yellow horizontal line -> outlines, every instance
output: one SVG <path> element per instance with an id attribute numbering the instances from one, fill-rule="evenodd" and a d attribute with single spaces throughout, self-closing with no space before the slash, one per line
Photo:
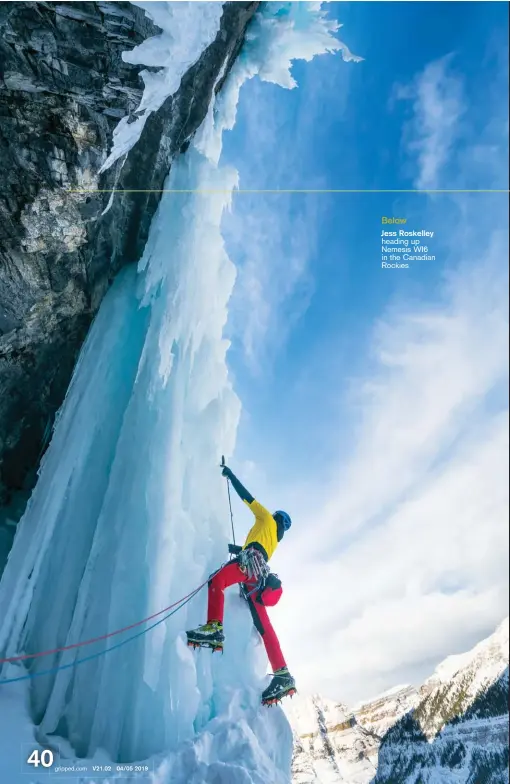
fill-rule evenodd
<path id="1" fill-rule="evenodd" d="M 499 193 L 510 194 L 510 189 L 306 189 L 236 189 L 232 190 L 226 189 L 66 189 L 66 192 L 83 194 L 92 193 L 172 193 L 189 194 L 193 193 L 202 194 L 228 194 L 232 193 L 261 194 L 330 194 L 353 193 L 420 193 L 431 194 L 466 193 Z"/>

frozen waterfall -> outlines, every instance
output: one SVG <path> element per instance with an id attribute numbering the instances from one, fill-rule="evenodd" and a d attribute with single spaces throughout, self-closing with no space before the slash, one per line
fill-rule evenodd
<path id="1" fill-rule="evenodd" d="M 139 269 L 127 269 L 118 277 L 104 301 L 83 348 L 33 494 L 19 528 L 0 587 L 0 649 L 4 657 L 47 650 L 101 635 L 146 617 L 191 591 L 226 559 L 229 527 L 224 484 L 217 466 L 221 454 L 233 453 L 240 404 L 228 379 L 226 359 L 228 343 L 222 336 L 236 271 L 225 251 L 219 224 L 237 183 L 237 172 L 219 165 L 223 129 L 232 127 L 241 84 L 253 75 L 291 88 L 290 61 L 343 48 L 332 35 L 338 25 L 327 20 L 317 3 L 267 3 L 251 25 L 244 49 L 188 151 L 174 162 L 164 188 L 181 192 L 163 194 Z M 246 607 L 235 591 L 228 596 L 225 631 L 228 641 L 223 658 L 193 654 L 185 645 L 183 630 L 204 621 L 206 591 L 162 625 L 120 649 L 81 665 L 32 679 L 28 688 L 31 715 L 40 739 L 64 738 L 76 756 L 91 758 L 100 751 L 115 761 L 156 759 L 161 782 L 209 782 L 221 767 L 224 782 L 288 782 L 292 749 L 291 732 L 281 710 L 268 711 L 259 705 L 267 663 Z M 85 654 L 76 650 L 2 667 L 2 679 L 75 662 Z M 94 652 L 110 646 L 105 640 L 93 646 Z"/>

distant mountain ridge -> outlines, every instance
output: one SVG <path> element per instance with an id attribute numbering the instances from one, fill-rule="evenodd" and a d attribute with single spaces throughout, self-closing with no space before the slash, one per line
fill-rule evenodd
<path id="1" fill-rule="evenodd" d="M 308 697 L 299 695 L 284 707 L 294 732 L 293 784 L 508 784 L 508 688 L 509 622 L 507 617 L 492 635 L 464 654 L 447 657 L 419 689 L 409 685 L 397 687 L 353 709 L 318 695 Z"/>

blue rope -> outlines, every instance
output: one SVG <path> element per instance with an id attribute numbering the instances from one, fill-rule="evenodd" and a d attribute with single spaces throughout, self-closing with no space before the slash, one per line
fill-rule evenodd
<path id="1" fill-rule="evenodd" d="M 73 663 L 58 666 L 50 669 L 13 678 L 0 680 L 0 685 L 10 683 L 27 680 L 37 677 L 55 673 L 59 671 L 74 667 L 80 664 L 97 658 L 123 646 L 129 642 L 145 634 L 175 614 L 198 594 L 201 589 L 200 587 L 180 605 L 171 612 L 147 628 L 127 638 L 123 641 L 112 646 L 102 651 L 74 661 Z"/>

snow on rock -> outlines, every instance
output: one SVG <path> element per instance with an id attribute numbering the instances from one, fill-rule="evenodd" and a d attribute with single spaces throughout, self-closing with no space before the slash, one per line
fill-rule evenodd
<path id="1" fill-rule="evenodd" d="M 420 725 L 427 737 L 433 737 L 455 715 L 463 713 L 473 702 L 477 696 L 493 684 L 509 666 L 509 619 L 505 618 L 494 634 L 476 645 L 473 649 L 463 654 L 448 657 L 436 669 L 432 676 L 425 682 L 420 690 L 420 705 L 416 715 L 419 719 Z"/>
<path id="2" fill-rule="evenodd" d="M 451 680 L 461 670 L 472 667 L 482 678 L 491 679 L 493 673 L 499 674 L 501 667 L 508 663 L 509 655 L 509 618 L 507 617 L 499 626 L 494 634 L 477 644 L 468 652 L 447 657 L 436 669 L 431 677 L 425 682 L 424 687 L 433 687 Z"/>
<path id="3" fill-rule="evenodd" d="M 404 715 L 414 708 L 419 703 L 419 693 L 415 687 L 408 685 L 396 687 L 387 691 L 375 698 L 364 702 L 355 709 L 356 720 L 364 727 L 382 738 L 387 731 Z"/>
<path id="4" fill-rule="evenodd" d="M 404 684 L 403 685 L 399 685 L 390 688 L 370 699 L 363 700 L 355 706 L 356 709 L 360 708 L 364 705 L 379 701 L 384 698 L 397 694 L 406 690 L 410 688 L 410 684 Z"/>
<path id="5" fill-rule="evenodd" d="M 378 740 L 357 723 L 354 714 L 345 706 L 317 695 L 308 697 L 298 694 L 294 699 L 285 703 L 283 708 L 290 722 L 294 732 L 294 753 L 292 771 L 294 784 L 331 784 L 346 781 L 356 784 L 367 784 L 374 775 L 377 756 Z"/>
<path id="6" fill-rule="evenodd" d="M 413 784 L 438 784 L 442 782 L 508 784 L 508 619 L 504 620 L 495 633 L 465 654 L 449 657 L 437 667 L 435 673 L 421 686 L 417 706 L 392 726 L 383 739 L 379 752 L 377 784 L 392 784 L 403 781 Z"/>
<path id="7" fill-rule="evenodd" d="M 327 729 L 332 729 L 351 721 L 352 713 L 343 705 L 322 697 L 317 694 L 307 698 L 298 693 L 292 700 L 285 703 L 285 711 L 291 720 L 293 728 L 300 736 L 316 732 L 318 716 Z"/>
<path id="8" fill-rule="evenodd" d="M 99 172 L 106 170 L 117 160 L 128 152 L 139 139 L 148 116 L 162 105 L 166 99 L 177 91 L 182 76 L 197 61 L 204 50 L 210 45 L 217 35 L 223 10 L 223 2 L 135 2 L 162 31 L 159 35 L 149 38 L 133 49 L 123 53 L 123 60 L 128 63 L 150 66 L 155 70 L 144 70 L 139 73 L 144 81 L 144 91 L 139 105 L 133 115 L 121 119 L 113 133 L 113 147 Z"/>
<path id="9" fill-rule="evenodd" d="M 508 619 L 504 620 L 495 633 L 466 653 L 446 658 L 420 689 L 410 685 L 397 686 L 370 700 L 356 706 L 354 711 L 341 704 L 316 695 L 308 697 L 299 695 L 283 707 L 294 731 L 293 784 L 473 784 L 508 784 Z"/>

